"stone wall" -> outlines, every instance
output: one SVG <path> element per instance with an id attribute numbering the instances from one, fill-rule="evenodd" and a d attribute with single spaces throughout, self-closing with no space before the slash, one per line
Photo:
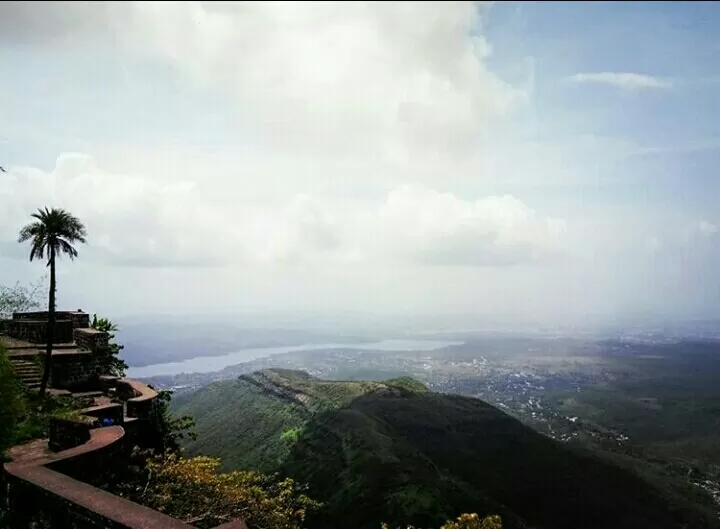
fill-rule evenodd
<path id="1" fill-rule="evenodd" d="M 109 346 L 109 335 L 105 332 L 90 328 L 76 328 L 74 331 L 74 341 L 78 349 L 93 351 L 106 351 Z"/>
<path id="2" fill-rule="evenodd" d="M 91 436 L 90 432 L 91 428 L 91 421 L 81 420 L 74 420 L 62 418 L 51 418 L 49 426 L 49 436 L 48 445 L 51 450 L 56 451 L 60 451 L 75 447 L 84 444 L 90 440 Z"/>
<path id="3" fill-rule="evenodd" d="M 44 343 L 47 339 L 46 334 L 48 315 L 47 311 L 14 313 L 12 319 L 7 321 L 3 324 L 4 332 L 14 338 L 36 344 Z M 90 324 L 89 314 L 80 311 L 56 311 L 56 324 L 54 332 L 53 343 L 72 343 L 74 338 L 73 330 L 87 328 Z"/>
<path id="4" fill-rule="evenodd" d="M 119 395 L 124 395 L 126 399 L 127 417 L 149 420 L 153 418 L 156 410 L 155 408 L 158 395 L 156 391 L 145 384 L 131 379 L 122 379 L 117 381 L 117 391 Z"/>
<path id="5" fill-rule="evenodd" d="M 90 484 L 104 481 L 115 466 L 121 464 L 126 453 L 123 444 L 124 431 L 120 426 L 92 430 L 92 438 L 86 443 L 42 460 L 37 460 L 27 463 L 8 463 L 4 465 L 2 493 L 3 506 L 7 513 L 9 527 L 17 529 L 190 529 L 190 526 L 160 513 L 108 493 L 95 487 Z"/>
<path id="6" fill-rule="evenodd" d="M 99 386 L 99 376 L 107 372 L 110 358 L 109 353 L 95 353 L 88 351 L 57 351 L 52 354 L 51 387 L 59 389 L 69 389 L 73 390 L 87 388 L 92 389 Z"/>
<path id="7" fill-rule="evenodd" d="M 193 527 L 169 516 L 114 495 L 93 486 L 98 485 L 112 478 L 113 469 L 125 462 L 128 452 L 124 430 L 120 425 L 92 430 L 90 440 L 83 444 L 44 458 L 5 464 L 0 479 L 0 514 L 4 514 L 5 519 L 0 521 L 13 529 L 193 529 Z M 218 529 L 248 529 L 241 520 L 221 525 Z"/>
<path id="8" fill-rule="evenodd" d="M 67 313 L 70 319 L 72 320 L 74 328 L 90 328 L 90 319 L 89 314 L 81 311 L 76 311 L 74 312 L 69 312 Z"/>
<path id="9" fill-rule="evenodd" d="M 35 344 L 42 344 L 46 342 L 47 325 L 47 321 L 37 320 L 32 320 L 14 319 L 8 321 L 5 326 L 7 335 L 13 338 L 26 341 Z M 60 319 L 56 321 L 54 329 L 53 343 L 72 343 L 73 339 L 73 322 L 69 319 Z"/>
<path id="10" fill-rule="evenodd" d="M 56 320 L 71 320 L 75 328 L 89 327 L 90 322 L 88 314 L 80 310 L 75 311 L 56 311 Z M 27 321 L 47 321 L 48 317 L 48 311 L 35 311 L 33 312 L 26 312 L 14 313 L 12 317 L 13 320 Z"/>

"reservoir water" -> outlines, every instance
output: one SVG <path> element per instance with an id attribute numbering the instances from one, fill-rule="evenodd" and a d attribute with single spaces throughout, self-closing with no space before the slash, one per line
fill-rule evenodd
<path id="1" fill-rule="evenodd" d="M 222 355 L 199 357 L 176 362 L 157 364 L 139 367 L 128 367 L 127 376 L 131 378 L 140 378 L 164 375 L 174 375 L 184 373 L 204 373 L 222 370 L 226 367 L 274 355 L 298 351 L 333 349 L 352 349 L 366 351 L 431 351 L 454 345 L 461 345 L 463 342 L 416 339 L 401 339 L 367 343 L 343 344 L 313 344 L 294 346 L 246 349 Z"/>

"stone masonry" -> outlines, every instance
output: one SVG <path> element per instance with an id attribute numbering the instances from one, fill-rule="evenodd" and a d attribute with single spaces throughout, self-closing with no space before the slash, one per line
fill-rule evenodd
<path id="1" fill-rule="evenodd" d="M 45 344 L 48 312 L 26 312 L 24 313 L 14 313 L 13 318 L 5 323 L 5 331 L 8 336 L 34 344 Z M 89 328 L 90 324 L 89 315 L 81 310 L 75 311 L 57 311 L 53 343 L 72 343 L 74 338 L 73 334 L 76 329 Z"/>
<path id="2" fill-rule="evenodd" d="M 52 388 L 74 390 L 96 385 L 99 376 L 106 374 L 110 358 L 108 334 L 91 328 L 89 314 L 78 309 L 77 311 L 58 311 L 55 332 L 50 384 Z M 41 363 L 44 359 L 44 347 L 48 316 L 48 312 L 13 313 L 13 318 L 5 322 L 5 341 L 13 343 L 7 347 L 11 359 L 17 364 L 26 364 L 31 355 L 36 356 Z"/>

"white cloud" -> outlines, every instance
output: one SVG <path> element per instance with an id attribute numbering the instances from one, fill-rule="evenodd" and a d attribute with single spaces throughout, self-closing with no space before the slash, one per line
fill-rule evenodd
<path id="1" fill-rule="evenodd" d="M 383 242 L 387 245 L 383 251 L 398 252 L 421 262 L 432 264 L 493 265 L 515 264 L 540 260 L 559 250 L 565 228 L 563 220 L 540 217 L 522 202 L 511 196 L 492 196 L 473 201 L 466 201 L 450 193 L 440 193 L 433 190 L 411 186 L 403 186 L 392 191 L 378 214 L 380 225 L 379 231 L 385 235 Z"/>
<path id="2" fill-rule="evenodd" d="M 47 205 L 66 208 L 82 219 L 90 231 L 91 252 L 108 262 L 132 264 L 178 264 L 205 263 L 215 260 L 223 246 L 203 244 L 203 235 L 209 231 L 215 232 L 218 240 L 227 240 L 228 235 L 213 209 L 196 201 L 192 183 L 164 181 L 150 178 L 145 175 L 126 175 L 109 173 L 97 167 L 92 156 L 80 154 L 63 154 L 58 159 L 55 167 L 50 173 L 34 168 L 14 168 L 0 183 L 0 195 L 6 198 L 10 207 L 3 210 L 0 237 L 7 242 L 17 237 L 17 232 L 38 207 Z"/>
<path id="3" fill-rule="evenodd" d="M 706 221 L 702 221 L 697 225 L 697 230 L 704 235 L 709 236 L 715 235 L 718 231 L 718 226 L 710 222 Z"/>
<path id="4" fill-rule="evenodd" d="M 62 268 L 78 280 L 64 282 L 63 295 L 96 295 L 92 303 L 114 303 L 130 312 L 147 304 L 172 308 L 185 304 L 325 304 L 329 306 L 462 307 L 475 312 L 480 298 L 488 310 L 579 311 L 602 306 L 613 312 L 620 300 L 650 306 L 655 285 L 647 278 L 672 261 L 664 258 L 691 240 L 709 254 L 711 226 L 690 228 L 686 210 L 669 220 L 664 209 L 655 215 L 647 203 L 610 209 L 634 174 L 622 161 L 637 153 L 636 138 L 600 136 L 589 121 L 544 96 L 548 80 L 542 68 L 530 82 L 511 82 L 496 73 L 528 72 L 525 49 L 514 65 L 493 55 L 483 35 L 487 8 L 470 2 L 376 3 L 77 2 L 57 3 L 1 2 L 0 44 L 23 61 L 22 76 L 10 76 L 2 86 L 3 164 L 16 165 L 0 178 L 0 256 L 28 256 L 15 241 L 18 229 L 38 206 L 55 205 L 70 209 L 88 224 L 90 242 L 77 266 Z M 669 88 L 668 81 L 639 74 L 580 73 L 574 81 L 607 83 L 623 88 Z M 0 282 L 12 281 L 30 267 L 0 258 Z M 112 271 L 112 286 L 98 263 L 136 265 Z M 647 282 L 647 300 L 639 300 L 642 280 Z M 537 65 L 552 64 L 539 51 Z M 174 270 L 152 271 L 158 265 L 174 265 Z"/>
<path id="5" fill-rule="evenodd" d="M 133 145 L 110 164 L 111 170 L 98 168 L 92 156 L 62 155 L 51 173 L 29 168 L 16 168 L 5 192 L 22 197 L 6 214 L 5 226 L 20 224 L 39 203 L 66 207 L 87 221 L 95 250 L 109 261 L 133 264 L 191 264 L 317 260 L 350 261 L 399 258 L 424 263 L 501 264 L 535 260 L 544 256 L 557 238 L 557 228 L 512 197 L 488 197 L 475 201 L 431 190 L 449 180 L 510 177 L 503 149 L 487 149 L 488 141 L 509 147 L 502 119 L 526 100 L 528 93 L 503 81 L 486 67 L 490 48 L 480 32 L 484 3 L 301 3 L 149 2 L 69 4 L 64 11 L 49 3 L 45 10 L 11 2 L 0 7 L 4 27 L 24 27 L 25 33 L 6 33 L 5 38 L 69 48 L 91 42 L 114 50 L 131 63 L 150 60 L 168 64 L 196 84 L 232 101 L 241 145 L 226 159 L 208 159 L 192 165 L 185 153 L 156 151 L 144 158 Z M 366 199 L 344 201 L 365 190 L 371 193 Z"/>
<path id="6" fill-rule="evenodd" d="M 645 246 L 649 252 L 653 253 L 657 252 L 661 250 L 663 246 L 663 241 L 659 237 L 655 236 L 651 236 L 645 241 Z"/>
<path id="7" fill-rule="evenodd" d="M 664 89 L 671 88 L 672 84 L 670 81 L 649 75 L 635 73 L 619 72 L 598 72 L 594 73 L 580 73 L 573 75 L 569 78 L 572 82 L 585 83 L 604 84 L 627 90 L 658 89 Z"/>
<path id="8" fill-rule="evenodd" d="M 65 15 L 58 18 L 52 35 L 71 34 L 74 43 L 84 36 L 97 39 L 97 28 L 106 29 L 105 46 L 116 48 L 123 56 L 156 60 L 168 64 L 198 84 L 232 97 L 239 122 L 245 130 L 252 129 L 255 141 L 271 144 L 287 153 L 292 150 L 358 154 L 369 153 L 400 164 L 421 156 L 454 157 L 471 154 L 493 121 L 525 101 L 527 94 L 490 72 L 485 63 L 491 49 L 478 30 L 483 3 L 463 2 L 382 3 L 294 2 L 144 2 L 73 4 Z M 41 30 L 52 23 L 58 10 L 50 5 L 47 12 L 21 4 L 0 7 L 0 16 L 7 26 L 26 27 L 26 35 L 37 33 L 39 40 L 49 38 Z"/>
<path id="9" fill-rule="evenodd" d="M 298 194 L 288 202 L 275 207 L 239 202 L 223 207 L 203 200 L 195 182 L 171 182 L 151 179 L 146 175 L 115 174 L 99 169 L 91 156 L 67 153 L 59 158 L 52 172 L 29 168 L 13 168 L 0 187 L 1 196 L 14 197 L 2 218 L 0 238 L 9 245 L 38 204 L 65 207 L 77 215 L 89 226 L 90 258 L 100 258 L 110 263 L 146 266 L 167 265 L 230 265 L 246 261 L 295 262 L 311 260 L 352 262 L 366 260 L 383 263 L 395 259 L 425 264 L 498 265 L 535 261 L 558 249 L 564 226 L 562 221 L 541 217 L 513 196 L 487 197 L 474 201 L 463 200 L 453 195 L 415 186 L 403 186 L 390 191 L 384 204 L 362 203 L 348 210 L 307 194 Z"/>

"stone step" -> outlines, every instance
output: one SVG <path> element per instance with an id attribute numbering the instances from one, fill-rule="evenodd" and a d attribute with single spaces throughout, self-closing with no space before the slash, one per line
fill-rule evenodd
<path id="1" fill-rule="evenodd" d="M 18 375 L 18 378 L 22 381 L 24 381 L 28 379 L 41 378 L 42 378 L 42 374 L 40 373 L 27 373 L 29 374 Z"/>
<path id="2" fill-rule="evenodd" d="M 72 393 L 73 398 L 92 398 L 104 396 L 102 391 L 90 391 L 88 392 L 84 392 Z"/>
<path id="3" fill-rule="evenodd" d="M 40 373 L 41 371 L 40 369 L 34 368 L 36 369 L 30 368 L 23 368 L 19 369 L 15 369 L 15 372 L 19 375 L 25 374 L 28 373 Z"/>
<path id="4" fill-rule="evenodd" d="M 48 389 L 48 393 L 51 395 L 58 397 L 71 397 L 72 393 L 70 391 L 61 389 L 49 388 Z"/>
<path id="5" fill-rule="evenodd" d="M 32 362 L 12 362 L 12 365 L 16 368 L 39 368 L 39 365 Z"/>

